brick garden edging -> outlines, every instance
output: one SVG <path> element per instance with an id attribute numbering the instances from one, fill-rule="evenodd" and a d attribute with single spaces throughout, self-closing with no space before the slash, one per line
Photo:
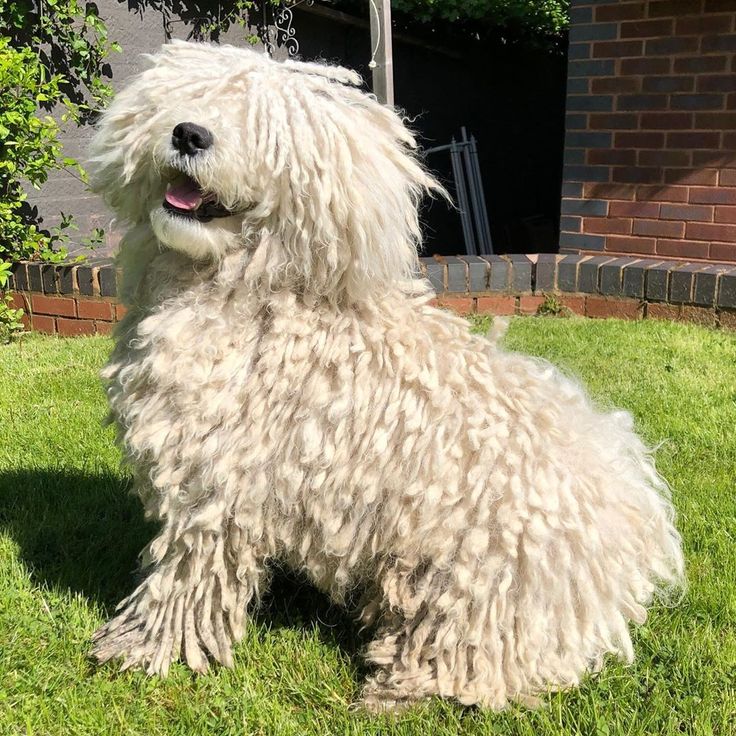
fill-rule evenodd
<path id="1" fill-rule="evenodd" d="M 437 303 L 463 314 L 535 314 L 547 297 L 554 296 L 561 305 L 578 315 L 597 318 L 614 317 L 626 319 L 657 318 L 690 321 L 709 326 L 719 326 L 736 329 L 736 264 L 692 263 L 633 257 L 551 254 L 513 255 L 502 256 L 470 256 L 421 258 L 421 269 L 437 291 Z"/>
<path id="2" fill-rule="evenodd" d="M 461 314 L 535 314 L 548 297 L 552 296 L 573 313 L 586 317 L 652 318 L 690 321 L 709 326 L 736 329 L 736 264 L 718 264 L 631 257 L 551 254 L 513 255 L 502 256 L 466 256 L 421 258 L 420 269 L 437 291 L 437 303 Z M 117 302 L 116 269 L 110 261 L 70 266 L 23 263 L 14 266 L 11 282 L 15 304 L 26 311 L 26 329 L 61 335 L 108 334 L 125 311 Z"/>
<path id="3" fill-rule="evenodd" d="M 58 265 L 34 263 L 19 263 L 14 265 L 10 283 L 16 308 L 24 308 L 25 314 L 23 319 L 26 329 L 47 333 L 67 336 L 97 334 L 110 334 L 113 324 L 121 318 L 126 308 L 117 303 L 117 276 L 115 268 L 110 259 L 79 265 Z"/>

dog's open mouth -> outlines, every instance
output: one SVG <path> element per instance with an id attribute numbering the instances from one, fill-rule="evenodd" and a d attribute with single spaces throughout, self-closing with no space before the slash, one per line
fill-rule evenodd
<path id="1" fill-rule="evenodd" d="M 205 192 L 197 181 L 183 173 L 175 182 L 170 184 L 165 194 L 163 208 L 175 215 L 203 222 L 207 222 L 214 218 L 230 216 L 234 213 L 218 202 L 216 193 L 210 192 Z"/>

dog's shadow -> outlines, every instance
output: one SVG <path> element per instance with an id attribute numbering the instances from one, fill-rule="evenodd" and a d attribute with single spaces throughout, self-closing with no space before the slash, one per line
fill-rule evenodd
<path id="1" fill-rule="evenodd" d="M 29 568 L 35 583 L 79 594 L 101 605 L 108 615 L 112 614 L 116 603 L 133 589 L 137 576 L 139 551 L 155 536 L 156 524 L 145 522 L 140 501 L 129 494 L 127 484 L 119 477 L 108 472 L 30 469 L 0 473 L 0 526 L 18 545 L 22 562 Z M 341 649 L 358 675 L 364 670 L 360 651 L 365 641 L 348 613 L 333 604 L 304 578 L 277 568 L 268 591 L 252 615 L 255 625 L 265 624 L 272 629 L 284 628 L 308 630 L 315 629 L 323 643 Z"/>

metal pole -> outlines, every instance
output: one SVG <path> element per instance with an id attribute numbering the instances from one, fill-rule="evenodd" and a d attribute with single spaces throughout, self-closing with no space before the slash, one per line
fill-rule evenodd
<path id="1" fill-rule="evenodd" d="M 470 144 L 471 174 L 478 192 L 479 202 L 480 221 L 479 228 L 479 238 L 482 244 L 482 251 L 484 255 L 489 255 L 493 254 L 493 248 L 489 225 L 485 196 L 482 182 L 476 140 L 472 134 L 470 140 Z"/>
<path id="2" fill-rule="evenodd" d="M 372 59 L 371 63 L 373 83 L 373 91 L 379 102 L 390 105 L 394 104 L 391 16 L 390 0 L 369 0 Z"/>
<path id="3" fill-rule="evenodd" d="M 462 126 L 461 131 L 462 135 L 463 157 L 467 176 L 470 199 L 472 206 L 472 213 L 481 253 L 486 254 L 491 254 L 490 244 L 486 236 L 488 231 L 484 227 L 483 217 L 485 206 L 482 184 L 477 167 L 477 153 L 475 139 L 468 140 L 466 128 Z"/>
<path id="4" fill-rule="evenodd" d="M 465 243 L 466 250 L 466 254 L 471 255 L 477 255 L 477 252 L 470 213 L 470 206 L 468 200 L 466 187 L 460 151 L 460 147 L 453 138 L 451 141 L 450 152 L 453 172 L 456 188 L 457 201 Z"/>

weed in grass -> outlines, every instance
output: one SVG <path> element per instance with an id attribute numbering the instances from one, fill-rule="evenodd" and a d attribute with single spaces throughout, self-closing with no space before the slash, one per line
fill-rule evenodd
<path id="1" fill-rule="evenodd" d="M 572 314 L 571 310 L 563 304 L 559 298 L 550 294 L 546 294 L 543 301 L 537 308 L 536 314 L 542 316 L 567 317 L 571 316 Z"/>

